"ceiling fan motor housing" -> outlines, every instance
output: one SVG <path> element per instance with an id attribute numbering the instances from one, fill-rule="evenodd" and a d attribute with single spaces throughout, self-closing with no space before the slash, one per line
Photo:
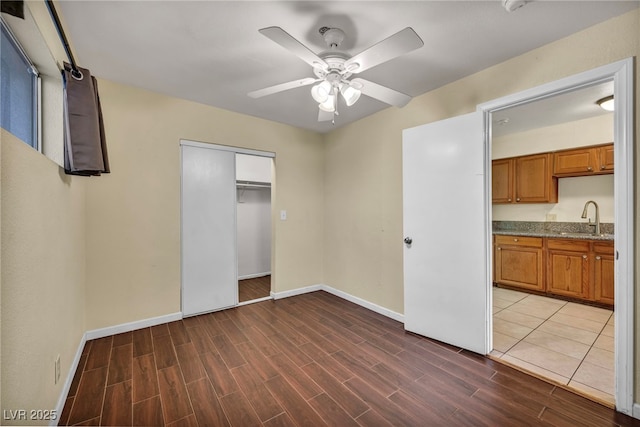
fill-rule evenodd
<path id="1" fill-rule="evenodd" d="M 326 43 L 329 48 L 334 49 L 340 46 L 345 37 L 345 33 L 341 29 L 335 28 L 322 27 L 319 31 L 323 37 Z"/>

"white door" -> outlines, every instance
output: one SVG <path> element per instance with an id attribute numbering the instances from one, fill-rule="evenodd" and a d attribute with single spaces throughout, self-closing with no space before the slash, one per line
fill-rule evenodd
<path id="1" fill-rule="evenodd" d="M 482 113 L 477 112 L 405 130 L 403 134 L 403 223 L 405 240 L 404 251 L 404 313 L 406 330 L 482 354 L 489 352 L 489 318 L 487 260 L 487 211 L 485 199 L 485 157 Z"/>
<path id="2" fill-rule="evenodd" d="M 182 219 L 182 311 L 184 316 L 217 310 L 237 305 L 237 295 L 236 205 L 235 152 L 226 151 L 186 145 L 182 145 Z"/>

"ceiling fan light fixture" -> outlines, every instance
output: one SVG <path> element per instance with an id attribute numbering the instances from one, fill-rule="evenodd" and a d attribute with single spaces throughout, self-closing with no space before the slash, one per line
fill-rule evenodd
<path id="1" fill-rule="evenodd" d="M 313 98 L 316 102 L 321 103 L 326 102 L 329 97 L 331 92 L 332 86 L 329 82 L 325 80 L 311 88 L 311 94 Z"/>
<path id="2" fill-rule="evenodd" d="M 598 105 L 603 109 L 607 111 L 614 111 L 614 96 L 610 95 L 599 100 L 595 102 Z"/>
<path id="3" fill-rule="evenodd" d="M 347 106 L 351 106 L 355 104 L 361 95 L 361 91 L 355 88 L 348 84 L 343 84 L 340 89 L 340 91 L 346 102 Z"/>
<path id="4" fill-rule="evenodd" d="M 328 95 L 327 99 L 323 102 L 319 103 L 319 109 L 326 112 L 335 112 L 335 96 L 333 95 Z"/>

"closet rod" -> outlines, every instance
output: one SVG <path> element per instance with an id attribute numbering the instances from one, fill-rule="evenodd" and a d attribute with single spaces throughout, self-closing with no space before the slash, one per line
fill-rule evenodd
<path id="1" fill-rule="evenodd" d="M 235 185 L 239 188 L 269 188 L 272 187 L 268 184 L 252 184 L 242 183 L 238 183 Z"/>
<path id="2" fill-rule="evenodd" d="M 267 182 L 250 181 L 238 180 L 236 182 L 236 186 L 239 187 L 243 187 L 266 188 L 270 188 L 271 184 Z"/>
<path id="3" fill-rule="evenodd" d="M 52 0 L 45 0 L 48 9 L 53 21 L 60 39 L 66 52 L 68 58 L 72 68 L 72 75 L 78 79 L 82 79 L 82 74 L 78 68 L 68 42 L 68 40 L 63 29 L 58 15 Z"/>

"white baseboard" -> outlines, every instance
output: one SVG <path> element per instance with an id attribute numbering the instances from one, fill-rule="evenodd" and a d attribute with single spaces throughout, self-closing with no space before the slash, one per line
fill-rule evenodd
<path id="1" fill-rule="evenodd" d="M 634 403 L 633 405 L 632 412 L 632 416 L 637 419 L 640 419 L 640 403 Z"/>
<path id="2" fill-rule="evenodd" d="M 404 324 L 404 315 L 385 308 L 376 304 L 370 302 L 361 298 L 354 296 L 345 292 L 338 290 L 327 285 L 322 285 L 322 290 L 368 309 L 384 316 L 400 322 Z"/>
<path id="3" fill-rule="evenodd" d="M 255 278 L 267 276 L 271 275 L 271 272 L 261 272 L 263 273 L 247 274 L 249 275 L 238 276 L 238 280 L 242 280 Z"/>
<path id="4" fill-rule="evenodd" d="M 272 298 L 275 300 L 294 296 L 303 294 L 320 290 L 322 290 L 323 285 L 318 284 L 316 285 L 311 285 L 306 287 L 294 289 L 292 290 L 274 293 L 273 291 L 270 293 Z"/>
<path id="5" fill-rule="evenodd" d="M 383 307 L 347 293 L 336 289 L 330 286 L 323 284 L 319 284 L 276 293 L 271 292 L 271 297 L 275 300 L 290 297 L 320 290 L 325 291 L 329 293 L 385 316 L 400 322 L 404 324 L 404 315 L 385 308 Z"/>
<path id="6" fill-rule="evenodd" d="M 86 340 L 90 340 L 140 329 L 147 327 L 154 326 L 182 319 L 183 317 L 182 312 L 177 312 L 170 314 L 141 320 L 103 328 L 87 331 L 85 335 Z"/>
<path id="7" fill-rule="evenodd" d="M 51 426 L 57 426 L 65 404 L 72 382 L 79 364 L 86 341 L 86 332 L 82 337 L 73 360 L 70 367 L 64 384 L 62 388 L 61 393 L 56 406 L 56 411 L 57 417 L 48 424 Z"/>

